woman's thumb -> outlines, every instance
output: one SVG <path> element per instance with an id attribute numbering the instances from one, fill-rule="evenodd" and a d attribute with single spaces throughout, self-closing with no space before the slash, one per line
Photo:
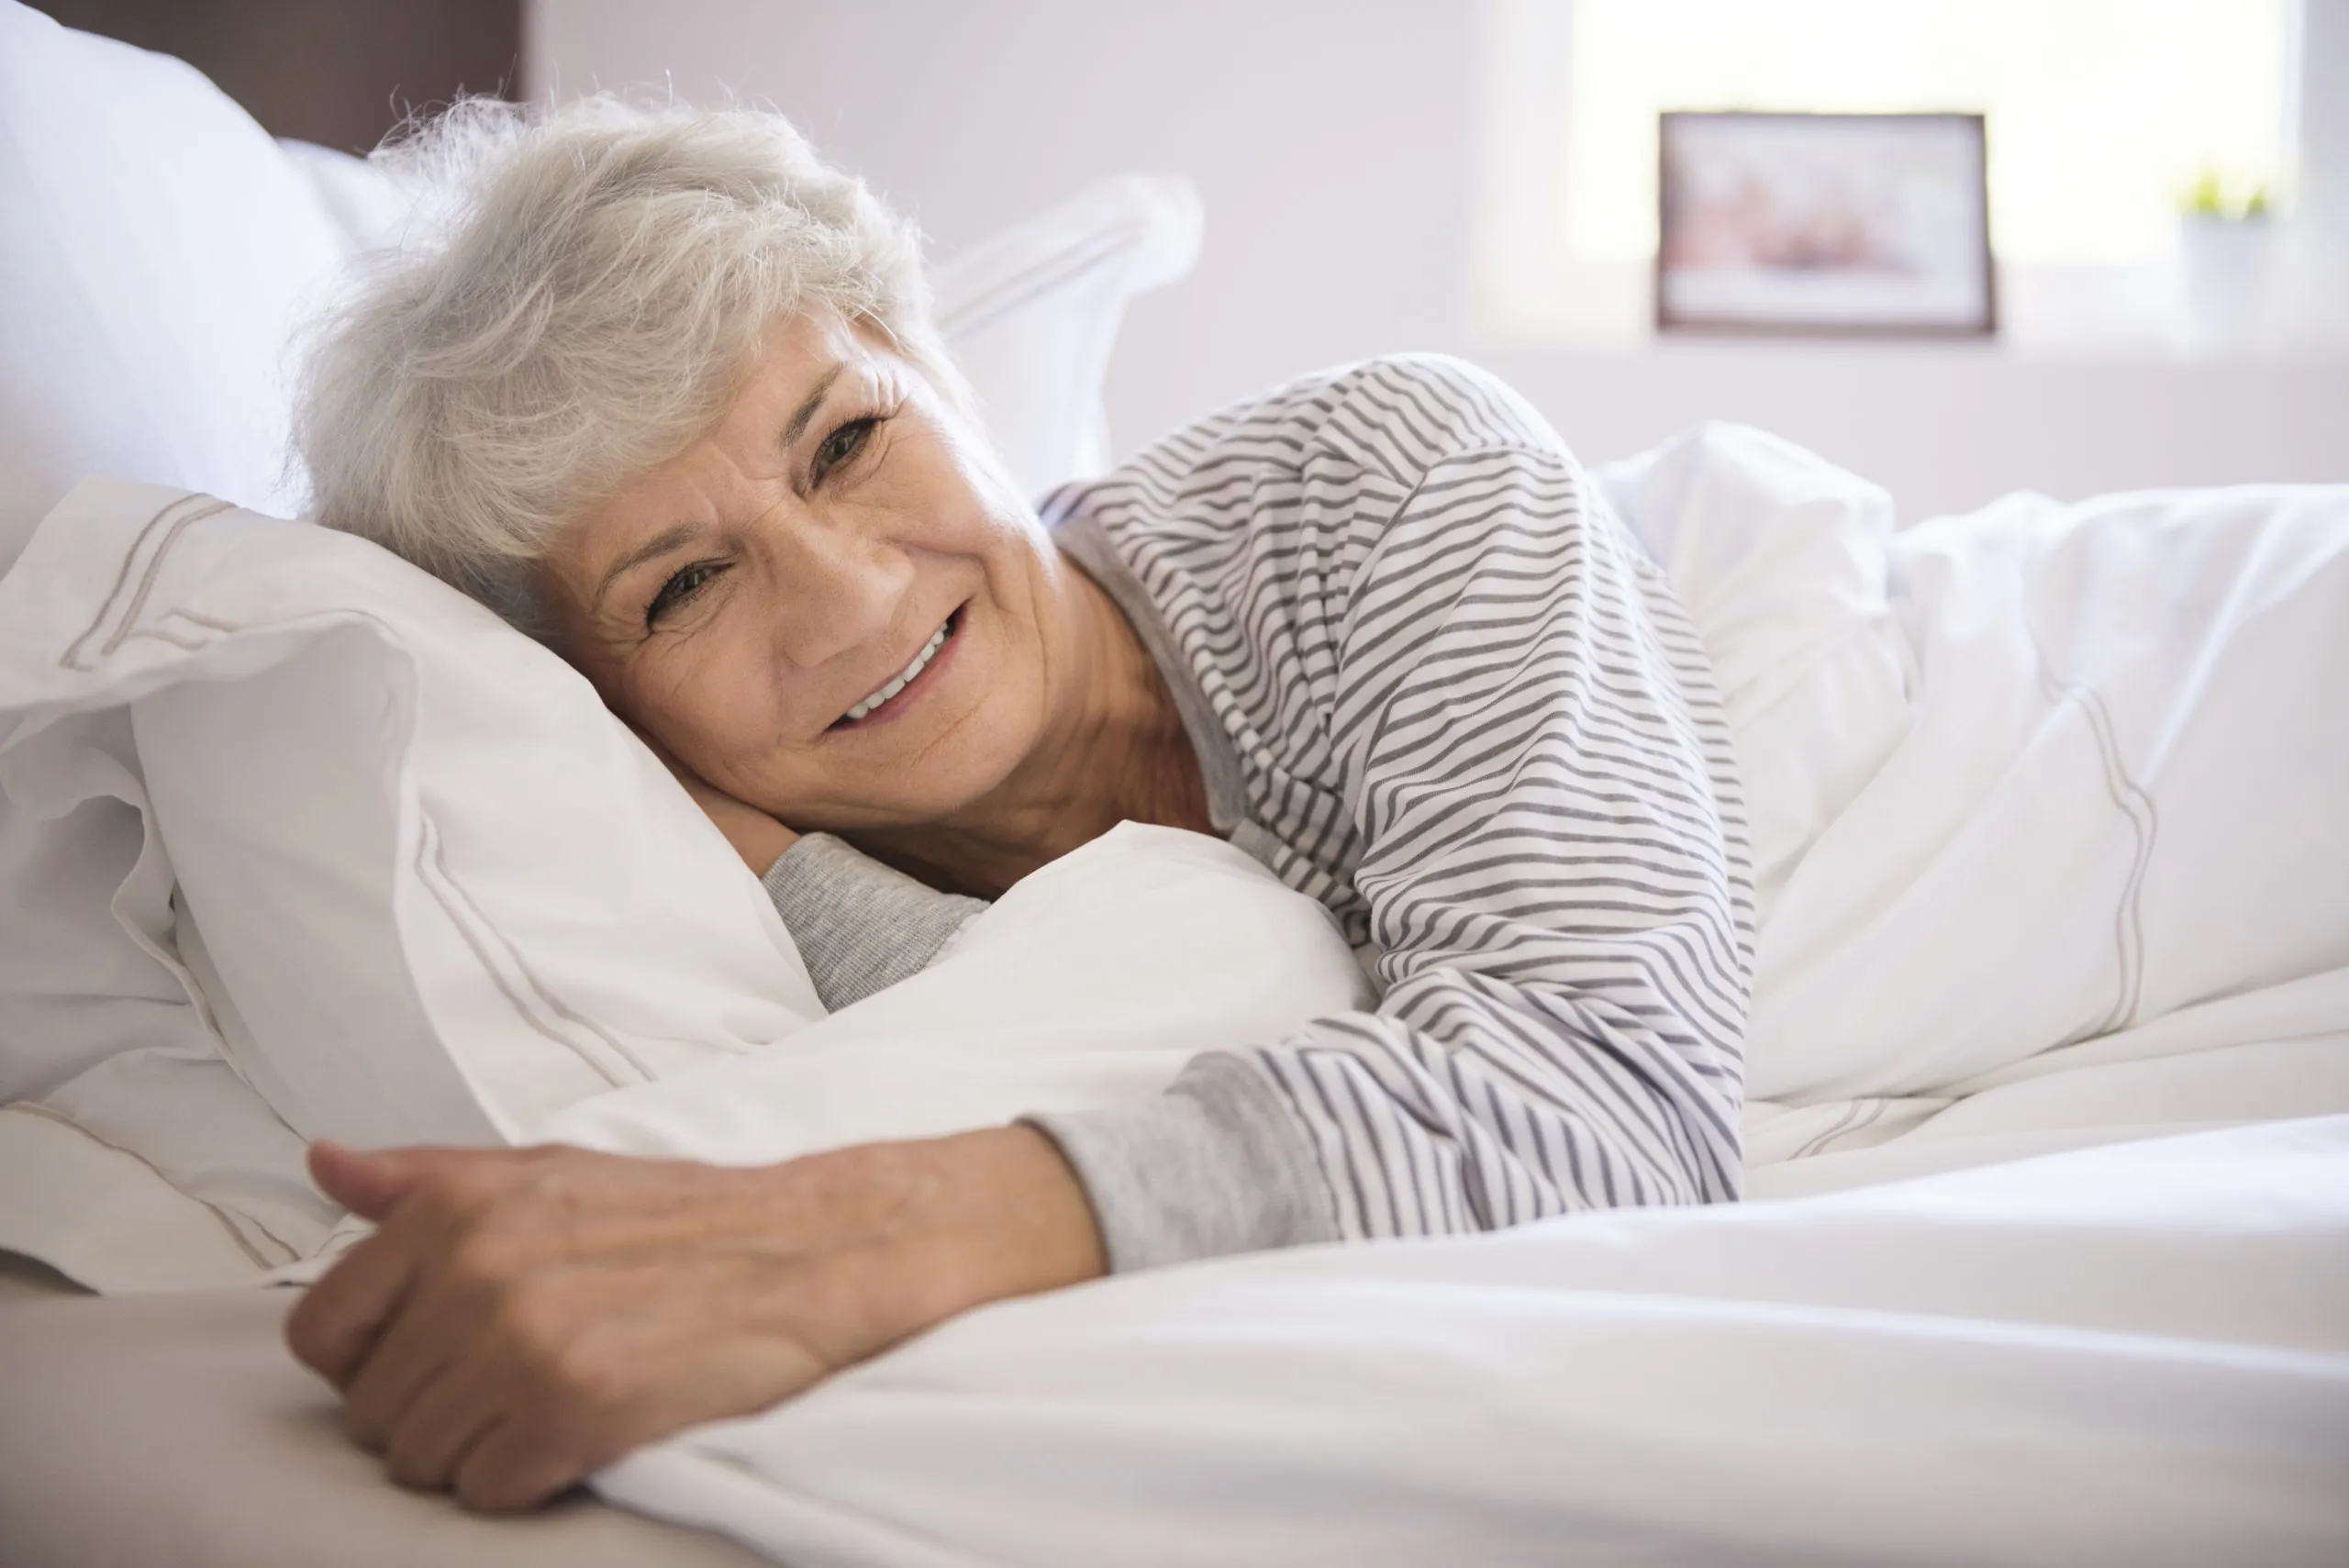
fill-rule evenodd
<path id="1" fill-rule="evenodd" d="M 314 1181 L 328 1196 L 364 1218 L 379 1220 L 441 1162 L 436 1158 L 450 1151 L 429 1149 L 362 1151 L 321 1138 L 309 1144 L 308 1165 Z"/>

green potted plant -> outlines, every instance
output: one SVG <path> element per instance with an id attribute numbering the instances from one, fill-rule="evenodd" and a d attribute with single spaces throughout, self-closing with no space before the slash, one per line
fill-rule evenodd
<path id="1" fill-rule="evenodd" d="M 2274 276 L 2273 197 L 2267 185 L 2231 183 L 2220 171 L 2205 170 L 2185 190 L 2179 198 L 2181 276 L 2187 333 L 2196 346 L 2217 348 L 2255 341 L 2267 323 Z"/>

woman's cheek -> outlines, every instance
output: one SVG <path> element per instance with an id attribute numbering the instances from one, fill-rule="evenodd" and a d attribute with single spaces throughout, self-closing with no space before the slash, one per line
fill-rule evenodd
<path id="1" fill-rule="evenodd" d="M 711 699 L 711 688 L 718 684 L 705 657 L 684 642 L 655 639 L 641 650 L 631 663 L 623 716 L 650 733 L 695 771 L 707 777 L 714 761 L 727 754 L 723 736 L 716 732 L 720 712 Z"/>

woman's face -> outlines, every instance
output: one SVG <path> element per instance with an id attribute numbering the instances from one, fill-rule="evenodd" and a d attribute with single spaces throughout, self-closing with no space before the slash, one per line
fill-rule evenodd
<path id="1" fill-rule="evenodd" d="M 988 795 L 1035 747 L 1068 675 L 1063 566 L 1041 526 L 968 428 L 914 367 L 844 321 L 814 315 L 775 329 L 734 405 L 710 436 L 588 512 L 565 530 L 541 570 L 560 647 L 615 708 L 713 785 L 800 828 L 852 828 L 936 822 Z"/>

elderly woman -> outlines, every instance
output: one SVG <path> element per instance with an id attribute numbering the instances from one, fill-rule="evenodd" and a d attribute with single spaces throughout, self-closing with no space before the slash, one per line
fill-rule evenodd
<path id="1" fill-rule="evenodd" d="M 756 1409 L 974 1305 L 1119 1271 L 1299 1243 L 1474 1231 L 1579 1209 L 1733 1198 L 1752 920 L 1738 788 L 1704 657 L 1680 610 L 1542 420 L 1491 377 L 1443 359 L 1389 359 L 1307 376 L 1175 432 L 1106 479 L 1062 489 L 1039 511 L 1006 480 L 927 317 L 915 235 L 771 115 L 628 110 L 605 101 L 543 117 L 463 106 L 407 150 L 454 208 L 371 281 L 318 346 L 301 430 L 324 521 L 383 541 L 541 635 L 669 757 L 770 891 L 829 1006 L 840 1006 L 919 969 L 984 899 L 1127 818 L 1222 835 L 1327 908 L 1375 961 L 1380 1006 L 1199 1055 L 1156 1102 L 738 1171 L 557 1151 L 315 1151 L 320 1184 L 381 1227 L 311 1291 L 288 1321 L 293 1348 L 344 1393 L 353 1429 L 403 1480 L 492 1509 L 530 1505 L 634 1445 L 693 1421 Z"/>

